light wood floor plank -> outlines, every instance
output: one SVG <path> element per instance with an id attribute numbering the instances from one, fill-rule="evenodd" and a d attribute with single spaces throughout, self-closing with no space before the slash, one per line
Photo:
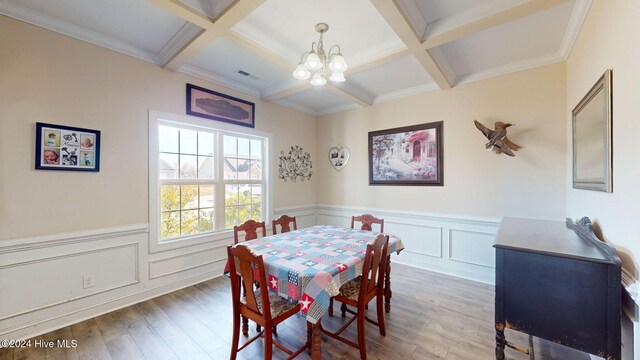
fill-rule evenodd
<path id="1" fill-rule="evenodd" d="M 225 277 L 219 277 L 181 290 L 60 329 L 38 337 L 47 340 L 77 340 L 78 348 L 24 349 L 0 349 L 0 360 L 33 359 L 59 360 L 96 359 L 194 360 L 203 359 L 228 359 L 231 347 L 233 316 L 232 318 L 229 280 Z M 428 360 L 432 359 L 459 360 L 495 359 L 494 287 L 487 285 L 393 263 L 392 278 L 393 297 L 391 313 L 385 313 L 387 336 L 381 337 L 377 328 L 367 322 L 365 331 L 368 359 Z M 278 326 L 278 340 L 289 348 L 296 349 L 306 342 L 306 320 L 300 316 L 294 316 Z M 534 339 L 536 359 L 589 360 L 587 354 L 540 339 Z M 333 339 L 322 337 L 323 359 L 359 359 L 359 351 Z M 258 340 L 239 353 L 238 360 L 262 359 L 264 349 L 262 341 Z M 322 322 L 327 329 L 338 329 L 344 322 L 336 303 L 334 317 L 323 317 Z M 509 341 L 522 346 L 528 345 L 528 336 L 508 329 L 505 333 Z M 505 357 L 509 360 L 528 360 L 529 356 L 507 348 Z M 356 340 L 355 323 L 342 334 Z M 273 359 L 286 359 L 286 354 L 274 348 Z M 375 319 L 375 300 L 369 305 L 368 316 Z M 255 335 L 255 325 L 251 324 L 249 337 Z M 306 352 L 296 359 L 310 359 Z M 240 343 L 244 344 L 248 338 L 240 335 Z"/>
<path id="2" fill-rule="evenodd" d="M 180 360 L 191 360 L 210 359 L 207 353 L 197 344 L 182 330 L 173 321 L 169 320 L 161 320 L 152 324 L 152 326 L 174 352 Z"/>
<path id="3" fill-rule="evenodd" d="M 133 340 L 129 334 L 125 334 L 117 338 L 107 341 L 106 340 L 106 345 L 113 360 L 144 360 L 146 359 Z"/>

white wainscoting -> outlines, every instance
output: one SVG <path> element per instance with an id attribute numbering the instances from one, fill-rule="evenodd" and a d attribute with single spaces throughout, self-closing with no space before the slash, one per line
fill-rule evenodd
<path id="1" fill-rule="evenodd" d="M 0 246 L 0 339 L 22 339 L 35 336 L 209 279 L 221 276 L 226 259 L 226 245 L 233 243 L 231 230 L 192 242 L 150 252 L 149 227 L 147 223 L 127 226 L 29 238 L 2 240 Z M 400 237 L 406 246 L 401 254 L 392 256 L 392 261 L 493 284 L 493 238 L 499 225 L 498 221 L 433 216 L 428 214 L 381 211 L 370 209 L 310 205 L 275 209 L 274 219 L 283 214 L 296 217 L 299 229 L 319 224 L 333 224 L 349 227 L 352 214 L 370 213 L 385 219 L 385 230 Z M 95 286 L 85 288 L 83 282 L 85 275 L 94 276 Z"/>
<path id="2" fill-rule="evenodd" d="M 296 217 L 296 224 L 299 229 L 313 226 L 318 224 L 316 214 L 316 205 L 311 205 L 309 206 L 301 206 L 295 207 L 281 208 L 275 209 L 274 220 L 283 215 L 294 216 Z M 267 224 L 268 229 L 271 224 Z"/>
<path id="3" fill-rule="evenodd" d="M 385 220 L 385 232 L 399 236 L 406 248 L 397 256 L 392 256 L 392 261 L 408 265 L 490 284 L 494 284 L 495 253 L 492 246 L 500 223 L 499 219 L 484 219 L 442 216 L 425 213 L 394 211 L 365 208 L 352 208 L 323 205 L 318 205 L 317 210 L 317 223 L 322 224 L 329 224 L 350 227 L 351 216 L 368 213 Z"/>
<path id="4" fill-rule="evenodd" d="M 0 241 L 0 339 L 20 339 L 32 337 L 53 330 L 221 275 L 226 257 L 225 245 L 232 242 L 232 232 L 220 235 L 206 243 L 154 254 L 148 253 L 149 236 L 148 223 L 129 226 L 88 231 Z M 84 286 L 84 276 L 93 276 L 94 285 L 89 287 Z"/>

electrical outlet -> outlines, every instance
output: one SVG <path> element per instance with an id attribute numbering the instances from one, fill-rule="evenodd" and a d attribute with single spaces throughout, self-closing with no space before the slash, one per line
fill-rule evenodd
<path id="1" fill-rule="evenodd" d="M 87 274 L 83 276 L 83 288 L 87 289 L 95 286 L 95 278 L 94 274 Z"/>

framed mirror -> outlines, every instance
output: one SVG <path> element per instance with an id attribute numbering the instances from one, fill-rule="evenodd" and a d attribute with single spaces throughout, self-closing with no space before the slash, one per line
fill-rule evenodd
<path id="1" fill-rule="evenodd" d="M 608 192 L 612 192 L 612 71 L 608 69 L 572 111 L 573 155 L 573 188 Z"/>

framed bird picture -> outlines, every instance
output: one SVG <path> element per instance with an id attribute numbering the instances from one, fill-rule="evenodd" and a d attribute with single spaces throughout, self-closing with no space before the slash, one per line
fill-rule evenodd
<path id="1" fill-rule="evenodd" d="M 369 158 L 369 185 L 410 185 L 433 186 L 443 186 L 443 121 L 435 122 L 376 131 L 368 132 Z"/>

